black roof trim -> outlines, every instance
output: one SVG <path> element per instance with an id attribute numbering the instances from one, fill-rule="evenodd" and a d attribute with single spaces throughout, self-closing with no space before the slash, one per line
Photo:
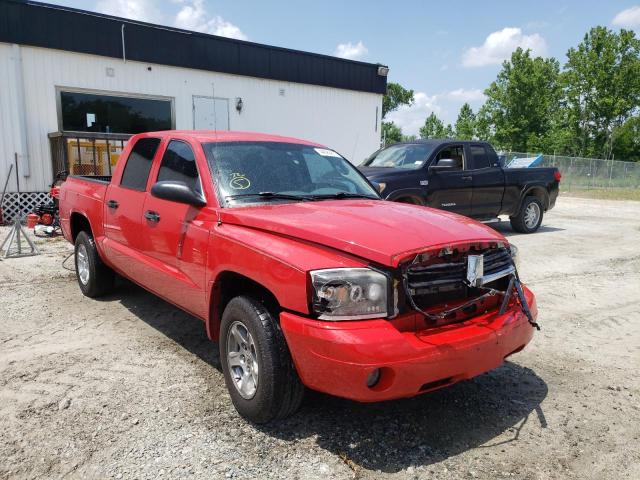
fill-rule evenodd
<path id="1" fill-rule="evenodd" d="M 453 143 L 458 144 L 477 144 L 490 145 L 490 143 L 485 141 L 477 140 L 463 140 L 452 138 L 449 139 L 443 138 L 434 139 L 436 138 L 431 138 L 427 139 L 420 139 L 408 140 L 400 142 L 395 143 L 388 146 L 406 145 L 425 144 L 436 145 L 436 146 Z"/>
<path id="2" fill-rule="evenodd" d="M 93 12 L 26 0 L 0 0 L 0 42 L 13 43 L 118 58 L 123 58 L 121 30 L 124 25 L 126 59 L 135 61 L 218 72 L 382 94 L 386 92 L 387 77 L 378 75 L 378 65 L 250 42 L 125 19 Z"/>

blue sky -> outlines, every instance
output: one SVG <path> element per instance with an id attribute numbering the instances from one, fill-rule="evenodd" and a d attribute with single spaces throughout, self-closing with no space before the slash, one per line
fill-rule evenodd
<path id="1" fill-rule="evenodd" d="M 461 105 L 467 100 L 476 110 L 483 102 L 482 92 L 495 77 L 502 61 L 516 46 L 524 46 L 543 56 L 554 56 L 564 63 L 566 51 L 579 43 L 588 29 L 596 25 L 631 28 L 640 33 L 640 2 L 617 0 L 558 1 L 540 0 L 534 2 L 514 1 L 403 1 L 389 2 L 330 0 L 307 2 L 288 0 L 86 0 L 53 0 L 54 3 L 157 23 L 249 40 L 262 43 L 386 64 L 390 67 L 389 79 L 416 91 L 416 105 L 390 114 L 390 119 L 401 125 L 405 133 L 414 135 L 430 111 L 434 111 L 446 122 L 454 122 Z"/>

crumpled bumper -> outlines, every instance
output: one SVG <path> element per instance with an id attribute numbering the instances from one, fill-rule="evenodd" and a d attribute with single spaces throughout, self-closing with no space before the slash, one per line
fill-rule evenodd
<path id="1" fill-rule="evenodd" d="M 303 383 L 309 388 L 337 396 L 364 402 L 372 402 L 413 396 L 482 374 L 501 365 L 507 356 L 522 349 L 533 337 L 533 329 L 518 305 L 514 305 L 503 314 L 489 313 L 459 324 L 415 332 L 400 332 L 388 320 L 380 319 L 350 322 L 330 322 L 311 319 L 287 312 L 280 314 L 281 325 L 299 375 Z M 525 294 L 533 315 L 538 317 L 534 295 L 524 287 Z M 380 368 L 380 378 L 374 386 L 367 387 L 367 380 L 372 370 Z"/>

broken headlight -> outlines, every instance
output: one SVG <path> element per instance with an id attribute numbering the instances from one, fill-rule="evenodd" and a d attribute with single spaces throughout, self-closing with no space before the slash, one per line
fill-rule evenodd
<path id="1" fill-rule="evenodd" d="M 509 246 L 512 259 L 517 270 L 519 266 L 519 262 L 518 249 L 515 245 L 511 244 Z"/>
<path id="2" fill-rule="evenodd" d="M 310 272 L 313 291 L 313 297 L 312 301 L 313 311 L 323 320 L 353 320 L 386 317 L 388 301 L 388 278 L 382 273 L 366 268 L 337 268 L 331 269 L 318 270 Z"/>

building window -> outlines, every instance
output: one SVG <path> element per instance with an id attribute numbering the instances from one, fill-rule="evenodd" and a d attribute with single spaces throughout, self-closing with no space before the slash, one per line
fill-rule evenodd
<path id="1" fill-rule="evenodd" d="M 60 98 L 62 131 L 77 131 L 134 134 L 144 132 L 172 129 L 172 103 L 170 99 L 157 99 L 129 97 L 95 93 L 60 91 Z"/>

